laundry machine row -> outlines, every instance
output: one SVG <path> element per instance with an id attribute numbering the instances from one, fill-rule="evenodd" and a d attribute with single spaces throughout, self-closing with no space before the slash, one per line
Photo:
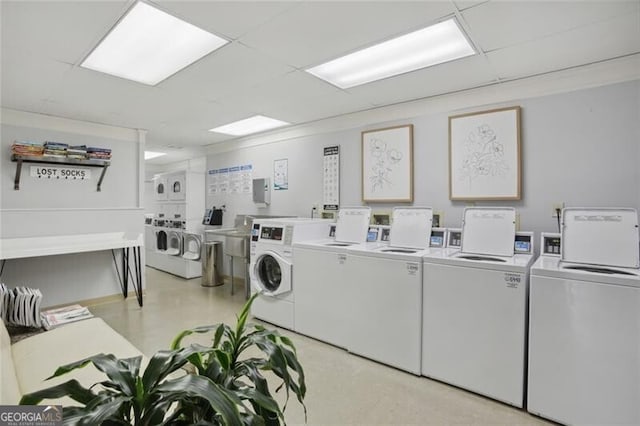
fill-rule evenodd
<path id="1" fill-rule="evenodd" d="M 396 222 L 399 232 L 384 230 L 392 241 L 363 243 L 370 231 L 364 218 L 352 221 L 352 232 L 340 227 L 340 222 L 324 231 L 336 237 L 315 241 L 311 238 L 293 238 L 279 226 L 255 227 L 252 246 L 252 289 L 264 291 L 253 311 L 255 316 L 392 366 L 457 386 L 523 408 L 528 387 L 528 411 L 564 423 L 640 423 L 640 269 L 637 212 L 564 210 L 562 235 L 541 234 L 541 257 L 533 267 L 533 233 L 515 231 L 515 210 L 507 208 L 465 208 L 462 230 L 422 229 L 416 233 L 416 224 L 402 228 L 403 218 Z M 272 250 L 285 259 L 267 260 Z M 420 209 L 405 209 L 406 215 L 420 213 Z M 415 235 L 431 235 L 430 243 Z"/>
<path id="2" fill-rule="evenodd" d="M 147 246 L 145 259 L 148 266 L 186 278 L 193 278 L 201 276 L 201 244 L 202 240 L 201 233 L 196 230 L 185 231 L 186 222 L 178 219 L 166 219 L 162 213 L 152 221 L 151 231 L 153 240 L 151 246 Z"/>

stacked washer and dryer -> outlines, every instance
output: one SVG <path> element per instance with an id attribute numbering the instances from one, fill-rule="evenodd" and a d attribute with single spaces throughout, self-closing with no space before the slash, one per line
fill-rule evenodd
<path id="1" fill-rule="evenodd" d="M 154 176 L 154 186 L 155 214 L 152 227 L 154 244 L 146 246 L 146 265 L 186 278 L 193 278 L 201 276 L 201 265 L 200 260 L 203 229 L 201 223 L 201 214 L 204 209 L 204 175 L 201 173 L 186 171 L 171 172 Z"/>
<path id="2" fill-rule="evenodd" d="M 562 213 L 561 239 L 549 237 L 543 248 L 543 254 L 531 268 L 529 340 L 528 411 L 564 424 L 640 424 L 640 256 L 637 212 L 633 209 L 591 209 L 565 208 Z"/>

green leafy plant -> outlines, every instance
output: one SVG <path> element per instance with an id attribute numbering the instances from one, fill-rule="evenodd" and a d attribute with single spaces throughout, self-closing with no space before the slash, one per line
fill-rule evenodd
<path id="1" fill-rule="evenodd" d="M 246 325 L 250 307 L 257 294 L 245 304 L 238 318 L 235 330 L 224 324 L 200 327 L 183 331 L 174 339 L 171 349 L 157 352 L 150 360 L 142 375 L 140 370 L 142 357 L 118 359 L 113 354 L 99 354 L 59 367 L 49 379 L 61 376 L 91 364 L 106 375 L 108 379 L 87 388 L 74 379 L 52 387 L 24 395 L 19 403 L 29 405 L 37 404 L 46 399 L 69 397 L 82 405 L 63 407 L 64 424 L 91 425 L 157 425 L 161 424 L 254 425 L 278 425 L 283 422 L 286 405 L 281 409 L 271 393 L 264 372 L 272 372 L 282 381 L 276 390 L 285 387 L 287 402 L 291 390 L 302 405 L 306 390 L 303 368 L 298 361 L 294 345 L 288 338 L 258 325 Z M 181 348 L 182 339 L 190 334 L 214 332 L 212 347 L 193 344 Z M 265 357 L 243 356 L 251 347 L 257 347 Z M 193 372 L 185 375 L 184 368 L 190 366 Z"/>
<path id="2" fill-rule="evenodd" d="M 297 358 L 295 347 L 289 338 L 256 324 L 246 324 L 250 307 L 257 293 L 246 303 L 238 318 L 235 330 L 224 324 L 200 327 L 184 331 L 175 338 L 171 347 L 175 350 L 181 349 L 181 342 L 188 335 L 213 332 L 212 344 L 208 351 L 195 352 L 188 357 L 197 375 L 206 377 L 216 384 L 232 393 L 243 402 L 243 408 L 248 403 L 252 409 L 243 411 L 244 420 L 251 424 L 255 422 L 270 425 L 278 425 L 284 421 L 284 413 L 291 391 L 304 408 L 306 418 L 306 408 L 303 401 L 306 393 L 305 377 L 303 369 Z M 191 425 L 207 419 L 214 413 L 215 408 L 200 396 L 181 401 L 180 407 L 174 415 L 174 419 L 182 419 Z M 270 391 L 265 372 L 271 372 L 278 378 L 279 382 L 276 392 L 283 388 L 287 394 L 282 410 Z M 265 357 L 258 357 L 247 355 L 253 347 L 259 349 Z"/>

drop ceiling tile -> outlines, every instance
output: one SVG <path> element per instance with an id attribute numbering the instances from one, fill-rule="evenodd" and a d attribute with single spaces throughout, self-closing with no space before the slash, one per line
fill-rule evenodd
<path id="1" fill-rule="evenodd" d="M 498 80 L 486 60 L 482 56 L 476 55 L 413 72 L 348 89 L 348 91 L 377 105 L 383 105 L 397 103 L 479 86 L 491 83 Z"/>
<path id="2" fill-rule="evenodd" d="M 239 37 L 248 31 L 258 27 L 269 21 L 286 10 L 298 7 L 300 3 L 287 1 L 169 1 L 154 1 L 164 10 L 203 29 L 224 37 L 234 39 Z"/>
<path id="3" fill-rule="evenodd" d="M 640 28 L 638 17 L 633 15 L 626 15 L 621 17 L 583 27 L 554 36 L 499 50 L 487 54 L 488 59 L 500 77 L 506 79 L 538 74 L 591 63 L 640 52 Z"/>
<path id="4" fill-rule="evenodd" d="M 465 10 L 462 14 L 470 29 L 470 35 L 477 44 L 486 52 L 530 41 L 535 39 L 570 30 L 585 25 L 605 20 L 617 16 L 638 14 L 640 4 L 637 0 L 633 1 L 619 1 L 508 1 L 490 2 Z"/>
<path id="5" fill-rule="evenodd" d="M 3 51 L 1 57 L 1 100 L 2 106 L 22 110 L 38 112 L 41 103 L 50 97 L 64 75 L 72 69 L 70 65 L 41 57 L 33 56 L 24 51 L 20 52 L 13 50 L 8 52 Z"/>
<path id="6" fill-rule="evenodd" d="M 236 42 L 234 42 L 212 53 L 156 86 L 171 93 L 185 94 L 208 100 L 216 100 L 232 94 L 243 89 L 294 71 L 291 67 L 281 64 L 261 53 Z"/>
<path id="7" fill-rule="evenodd" d="M 299 107 L 313 111 L 312 99 L 327 96 L 340 92 L 340 90 L 302 71 L 295 71 L 252 87 L 248 87 L 232 96 L 218 100 L 223 105 L 238 110 L 246 110 L 246 115 L 239 115 L 236 119 L 243 119 L 255 114 L 264 114 L 275 105 L 298 103 Z M 273 117 L 274 118 L 288 121 L 285 117 Z M 227 123 L 221 123 L 213 123 L 212 127 Z"/>
<path id="8" fill-rule="evenodd" d="M 471 0 L 467 1 L 459 1 L 455 0 L 454 3 L 458 9 L 459 10 L 464 10 L 487 2 L 490 0 L 481 0 L 475 1 Z"/>
<path id="9" fill-rule="evenodd" d="M 377 2 L 306 2 L 281 14 L 257 29 L 249 32 L 239 39 L 245 44 L 278 58 L 283 62 L 299 68 L 310 67 L 370 45 L 423 27 L 432 23 L 437 19 L 454 13 L 455 9 L 451 2 L 393 2 L 385 1 Z"/>
<path id="10" fill-rule="evenodd" d="M 283 120 L 294 123 L 301 123 L 313 121 L 373 108 L 372 104 L 354 95 L 341 91 L 333 92 L 335 93 L 309 97 L 304 100 L 285 102 L 277 102 L 265 109 L 264 111 L 266 115 L 279 117 Z"/>
<path id="11" fill-rule="evenodd" d="M 125 12 L 128 1 L 121 0 L 111 1 L 2 1 L 2 49 L 18 49 L 27 51 L 32 54 L 73 64 L 79 62 L 102 38 Z"/>
<path id="12" fill-rule="evenodd" d="M 152 96 L 160 91 L 155 88 L 79 67 L 75 67 L 69 72 L 65 76 L 58 84 L 50 99 L 49 105 L 50 113 L 60 112 L 78 119 L 118 125 L 123 125 L 122 118 L 129 105 Z M 145 122 L 138 122 L 138 115 L 127 119 L 129 125 L 135 123 L 135 127 L 146 128 Z M 152 106 L 157 110 L 163 107 L 163 103 L 156 103 Z M 148 112 L 142 110 L 135 113 L 142 115 Z"/>

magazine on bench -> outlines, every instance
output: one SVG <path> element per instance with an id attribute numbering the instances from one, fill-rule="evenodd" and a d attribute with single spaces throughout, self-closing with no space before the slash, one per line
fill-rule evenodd
<path id="1" fill-rule="evenodd" d="M 59 308 L 42 311 L 41 314 L 42 325 L 48 330 L 61 325 L 85 319 L 92 318 L 93 314 L 87 308 L 77 304 Z"/>

